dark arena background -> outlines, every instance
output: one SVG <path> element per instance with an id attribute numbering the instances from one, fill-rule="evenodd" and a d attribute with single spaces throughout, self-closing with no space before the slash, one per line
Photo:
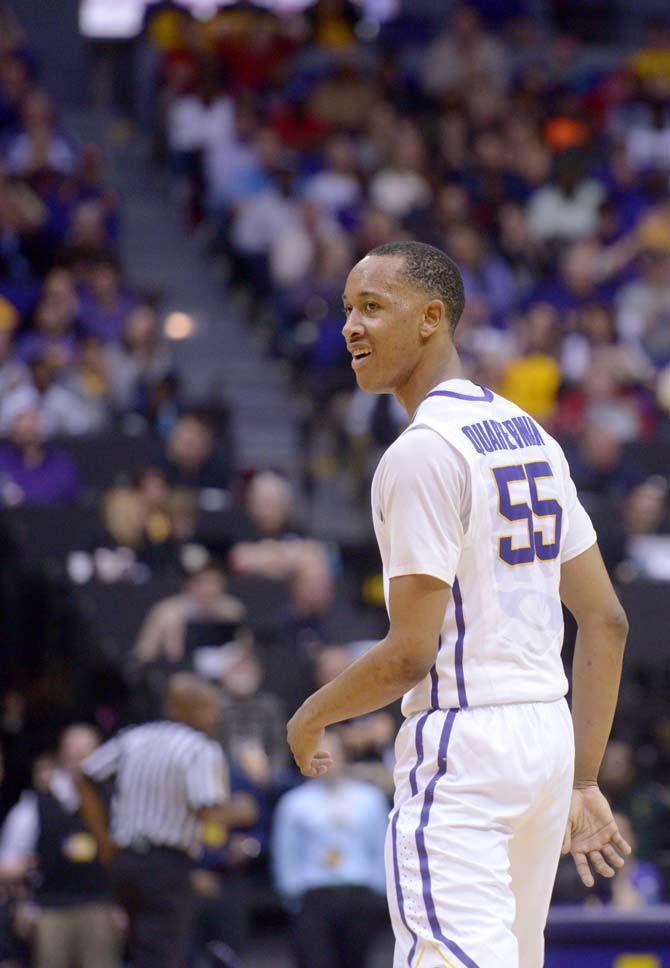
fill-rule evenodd
<path id="1" fill-rule="evenodd" d="M 468 377 L 516 401 L 561 440 L 631 625 L 621 696 L 600 780 L 636 853 L 617 876 L 586 892 L 567 859 L 559 867 L 547 933 L 547 968 L 668 968 L 670 961 L 670 10 L 667 0 L 358 0 L 163 3 L 122 0 L 0 0 L 0 753 L 0 965 L 4 968 L 119 968 L 130 963 L 124 921 L 78 812 L 76 777 L 84 755 L 127 725 L 159 718 L 170 674 L 185 670 L 209 680 L 219 693 L 218 737 L 228 761 L 232 794 L 230 822 L 205 824 L 202 852 L 190 876 L 196 903 L 187 968 L 299 968 L 336 968 L 390 968 L 393 943 L 383 893 L 383 846 L 398 708 L 349 722 L 338 732 L 338 773 L 313 802 L 294 796 L 301 782 L 284 742 L 285 721 L 316 684 L 328 681 L 387 630 L 378 554 L 370 520 L 369 483 L 379 455 L 405 425 L 396 401 L 357 392 L 343 340 L 341 294 L 350 265 L 376 244 L 411 238 L 442 246 L 462 268 L 467 302 L 457 341 Z M 311 896 L 324 899 L 319 923 L 305 916 Z M 564 660 L 570 666 L 575 627 L 567 621 Z M 354 793 L 364 782 L 370 797 L 362 807 Z"/>

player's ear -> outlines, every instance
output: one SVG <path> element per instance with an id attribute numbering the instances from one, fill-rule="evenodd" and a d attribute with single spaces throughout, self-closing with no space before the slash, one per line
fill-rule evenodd
<path id="1" fill-rule="evenodd" d="M 441 300 L 435 299 L 425 305 L 423 312 L 423 317 L 420 328 L 420 334 L 425 339 L 429 338 L 438 330 L 440 326 L 446 324 L 444 305 Z"/>

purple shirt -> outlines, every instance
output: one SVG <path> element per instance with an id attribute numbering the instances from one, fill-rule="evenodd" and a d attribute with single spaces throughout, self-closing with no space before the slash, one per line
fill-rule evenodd
<path id="1" fill-rule="evenodd" d="M 5 487 L 10 481 L 22 491 L 24 505 L 45 505 L 72 502 L 79 492 L 79 477 L 75 464 L 65 453 L 50 447 L 45 448 L 42 461 L 35 466 L 29 467 L 25 464 L 20 450 L 11 443 L 1 443 L 0 448 L 0 500 L 2 500 Z"/>
<path id="2" fill-rule="evenodd" d="M 80 298 L 80 317 L 83 329 L 87 335 L 95 336 L 105 341 L 120 342 L 123 336 L 126 319 L 135 306 L 137 301 L 132 297 L 123 293 L 120 293 L 114 306 L 106 310 L 85 291 Z"/>

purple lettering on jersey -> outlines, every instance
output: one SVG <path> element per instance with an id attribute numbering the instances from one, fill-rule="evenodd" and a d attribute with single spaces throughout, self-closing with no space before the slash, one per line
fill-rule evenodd
<path id="1" fill-rule="evenodd" d="M 461 960 L 467 968 L 478 968 L 477 964 L 468 956 L 458 944 L 445 936 L 439 923 L 432 895 L 432 888 L 428 854 L 426 848 L 425 833 L 428 826 L 437 782 L 447 773 L 447 753 L 453 724 L 459 709 L 450 709 L 446 714 L 439 742 L 437 762 L 437 770 L 429 782 L 425 790 L 420 820 L 415 837 L 422 883 L 422 889 L 427 918 L 435 940 L 443 945 Z M 417 737 L 417 754 L 418 752 L 418 735 Z"/>
<path id="2" fill-rule="evenodd" d="M 476 423 L 472 425 L 471 424 L 473 432 L 477 437 L 480 441 L 486 452 L 491 453 L 493 449 L 489 439 L 484 433 L 479 423 Z"/>
<path id="3" fill-rule="evenodd" d="M 523 444 L 521 437 L 514 425 L 513 420 L 509 419 L 503 421 L 503 425 L 509 433 L 514 439 L 518 448 L 522 448 Z"/>
<path id="4" fill-rule="evenodd" d="M 490 442 L 492 450 L 498 450 L 503 449 L 495 434 L 491 428 L 488 421 L 484 420 L 482 423 L 482 427 L 488 438 Z"/>
<path id="5" fill-rule="evenodd" d="M 486 452 L 482 444 L 476 439 L 473 428 L 469 426 L 465 426 L 461 428 L 461 429 L 464 434 L 470 441 L 477 452 L 482 455 L 485 455 Z"/>
<path id="6" fill-rule="evenodd" d="M 499 422 L 491 419 L 491 425 L 501 445 L 501 449 L 510 449 L 507 437 L 501 426 Z"/>
<path id="7" fill-rule="evenodd" d="M 504 441 L 504 445 L 507 449 L 511 450 L 516 449 L 516 446 L 511 439 L 509 434 L 502 424 L 498 423 L 497 421 L 493 421 L 496 431 L 500 438 Z"/>
<path id="8" fill-rule="evenodd" d="M 525 417 L 514 417 L 512 419 L 521 437 L 524 446 L 531 446 L 536 444 L 535 436 L 532 431 L 527 425 Z"/>
<path id="9" fill-rule="evenodd" d="M 531 418 L 527 417 L 526 419 L 529 426 L 531 430 L 536 444 L 539 445 L 543 445 L 544 441 L 537 425 Z"/>

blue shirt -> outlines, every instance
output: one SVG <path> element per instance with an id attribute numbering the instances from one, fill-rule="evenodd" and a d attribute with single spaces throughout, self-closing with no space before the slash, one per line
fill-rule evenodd
<path id="1" fill-rule="evenodd" d="M 276 810 L 272 844 L 274 876 L 279 892 L 287 898 L 297 898 L 312 888 L 345 885 L 366 886 L 382 894 L 385 889 L 384 860 L 384 842 L 387 825 L 388 805 L 386 798 L 376 787 L 361 781 L 343 779 L 334 783 L 322 780 L 311 780 L 282 796 Z"/>

